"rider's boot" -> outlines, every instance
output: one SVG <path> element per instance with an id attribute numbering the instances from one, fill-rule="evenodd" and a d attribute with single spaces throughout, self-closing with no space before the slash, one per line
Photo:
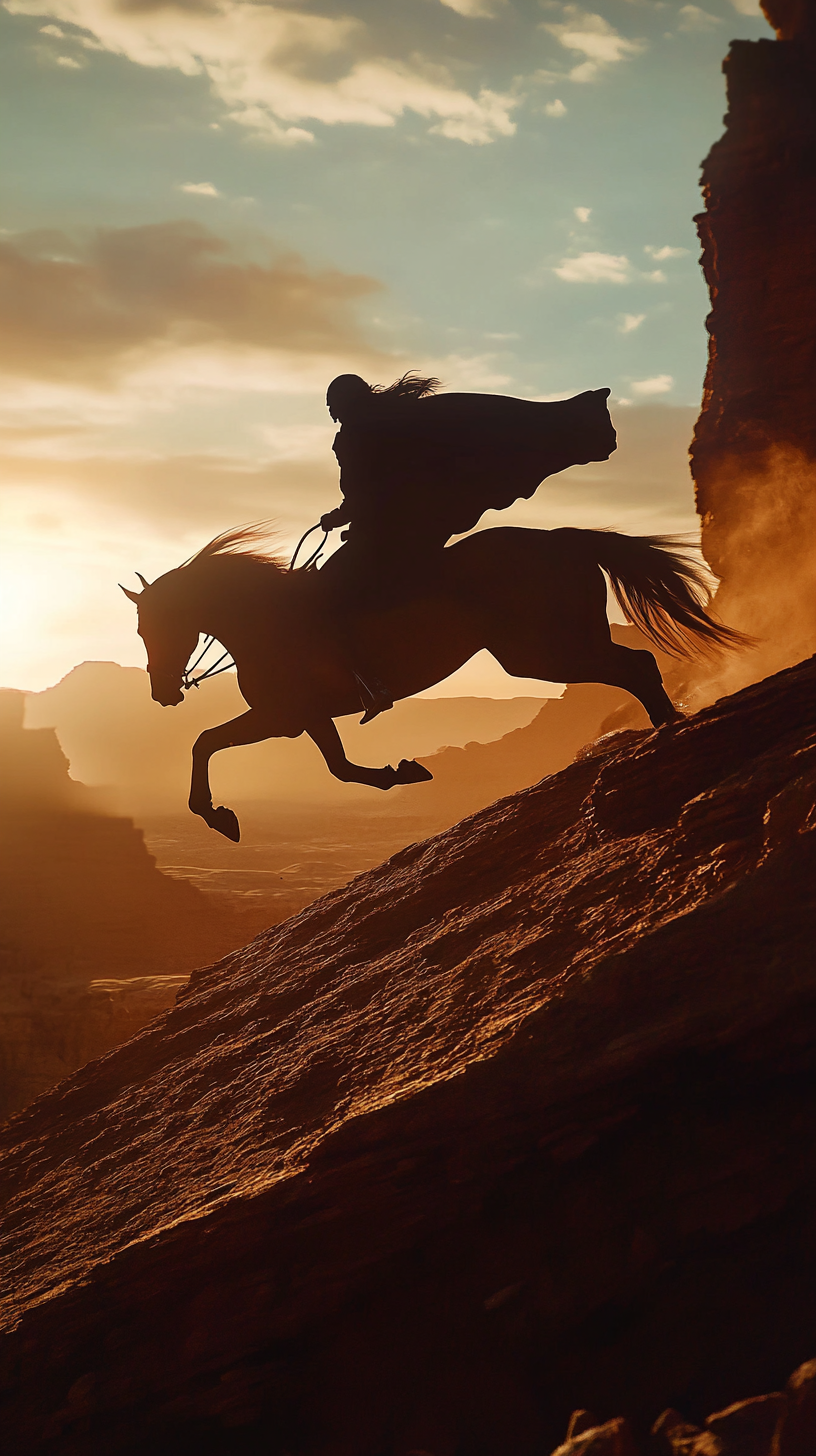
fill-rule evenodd
<path id="1" fill-rule="evenodd" d="M 364 714 L 360 721 L 361 726 L 368 723 L 384 711 L 390 710 L 394 705 L 393 697 L 385 685 L 376 677 L 370 674 L 364 679 L 355 669 L 354 676 L 360 693 L 361 705 L 364 709 Z"/>

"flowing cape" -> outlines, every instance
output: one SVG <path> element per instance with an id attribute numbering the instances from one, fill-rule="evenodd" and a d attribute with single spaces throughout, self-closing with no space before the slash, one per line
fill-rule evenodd
<path id="1" fill-rule="evenodd" d="M 411 535 L 420 524 L 430 540 L 441 542 L 471 529 L 487 509 L 504 509 L 520 498 L 529 499 L 543 479 L 573 465 L 606 460 L 616 448 L 616 436 L 607 409 L 608 389 L 587 391 L 566 401 L 542 402 L 492 395 L 449 393 L 408 401 L 379 396 L 368 409 L 343 424 L 333 445 L 341 470 L 341 487 L 348 506 L 354 536 L 408 530 Z"/>

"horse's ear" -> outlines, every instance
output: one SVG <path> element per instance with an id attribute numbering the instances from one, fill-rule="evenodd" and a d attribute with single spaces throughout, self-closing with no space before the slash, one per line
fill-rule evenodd
<path id="1" fill-rule="evenodd" d="M 147 588 L 150 584 L 140 572 L 136 571 L 135 573 L 138 578 L 142 584 L 143 588 Z"/>
<path id="2" fill-rule="evenodd" d="M 135 603 L 138 603 L 141 594 L 133 591 L 120 584 L 120 588 L 129 600 Z"/>

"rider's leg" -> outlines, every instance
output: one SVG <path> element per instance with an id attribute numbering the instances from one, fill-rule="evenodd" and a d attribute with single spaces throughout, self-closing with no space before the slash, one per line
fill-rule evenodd
<path id="1" fill-rule="evenodd" d="M 348 543 L 332 556 L 319 573 L 329 608 L 330 626 L 337 654 L 355 682 L 364 714 L 362 723 L 369 722 L 381 712 L 393 708 L 393 697 L 367 658 L 354 629 L 354 617 L 377 609 L 387 592 L 380 559 L 374 547 L 358 541 Z"/>

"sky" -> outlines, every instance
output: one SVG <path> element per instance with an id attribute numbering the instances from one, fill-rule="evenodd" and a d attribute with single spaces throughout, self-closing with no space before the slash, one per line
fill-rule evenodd
<path id="1" fill-rule="evenodd" d="M 692 217 L 700 209 L 699 164 L 721 132 L 725 100 L 721 63 L 731 39 L 772 37 L 754 0 L 707 0 L 706 8 L 673 0 L 599 0 L 597 10 L 552 0 L 311 0 L 285 5 L 218 0 L 6 0 L 0 11 L 0 126 L 3 184 L 0 271 L 0 684 L 40 691 L 86 658 L 144 665 L 132 608 L 116 585 L 169 570 L 222 528 L 271 519 L 283 552 L 339 497 L 324 388 L 341 371 L 388 383 L 409 368 L 438 375 L 447 387 L 551 399 L 608 385 L 620 448 L 609 464 L 578 468 L 552 480 L 502 518 L 528 526 L 614 526 L 627 531 L 694 529 L 693 496 L 686 458 L 705 366 L 707 300 Z M 481 661 L 448 684 L 449 691 L 528 692 Z"/>

